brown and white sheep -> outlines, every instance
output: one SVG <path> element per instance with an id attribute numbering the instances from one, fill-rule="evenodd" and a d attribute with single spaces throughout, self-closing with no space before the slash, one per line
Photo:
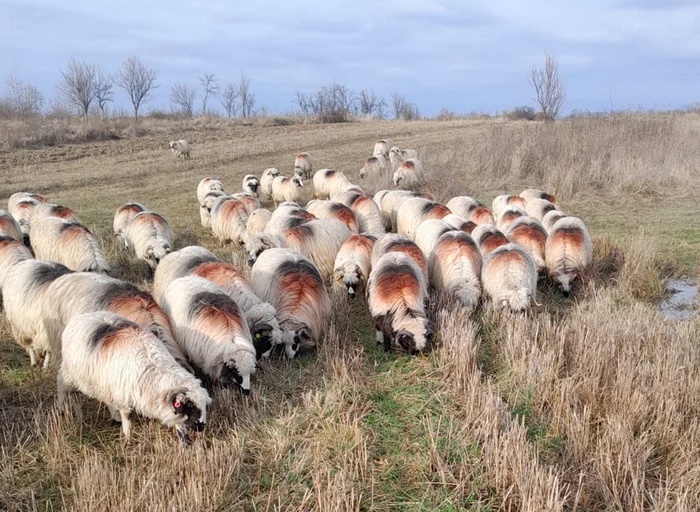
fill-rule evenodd
<path id="1" fill-rule="evenodd" d="M 116 237 L 123 239 L 123 234 L 126 227 L 136 215 L 146 210 L 145 206 L 139 203 L 126 203 L 120 207 L 115 214 L 113 222 L 113 230 Z"/>
<path id="2" fill-rule="evenodd" d="M 438 219 L 429 219 L 422 222 L 418 227 L 416 231 L 415 241 L 416 245 L 420 248 L 427 260 L 428 260 L 433 249 L 439 238 L 445 233 L 456 229 L 450 224 Z"/>
<path id="3" fill-rule="evenodd" d="M 428 275 L 427 261 L 421 249 L 411 240 L 401 235 L 392 233 L 388 233 L 378 238 L 374 245 L 371 256 L 371 263 L 373 268 L 383 255 L 392 252 L 403 252 L 413 259 L 423 273 L 425 282 L 428 283 L 429 273 Z"/>
<path id="4" fill-rule="evenodd" d="M 297 155 L 295 159 L 294 170 L 294 174 L 301 177 L 305 180 L 311 179 L 313 172 L 313 167 L 311 158 L 309 154 L 304 152 Z"/>
<path id="5" fill-rule="evenodd" d="M 0 209 L 0 237 L 10 238 L 19 241 L 24 241 L 24 236 L 20 226 L 12 215 L 4 210 Z"/>
<path id="6" fill-rule="evenodd" d="M 393 180 L 394 186 L 409 189 L 417 188 L 423 181 L 423 177 L 424 173 L 422 163 L 416 158 L 409 158 L 400 164 L 393 175 Z"/>
<path id="7" fill-rule="evenodd" d="M 433 288 L 454 297 L 467 309 L 471 311 L 477 307 L 481 294 L 481 283 L 482 257 L 476 243 L 469 234 L 459 231 L 449 231 L 441 236 L 436 243 L 432 251 L 428 262 L 430 281 Z"/>
<path id="8" fill-rule="evenodd" d="M 520 195 L 521 198 L 525 199 L 526 202 L 530 202 L 534 199 L 542 199 L 550 202 L 556 205 L 557 201 L 556 197 L 552 194 L 540 190 L 534 189 L 525 189 Z"/>
<path id="9" fill-rule="evenodd" d="M 75 271 L 91 271 L 107 273 L 110 267 L 104 254 L 92 232 L 82 224 L 71 222 L 55 217 L 46 217 L 31 225 L 30 233 L 31 243 L 37 258 L 58 262 Z"/>
<path id="10" fill-rule="evenodd" d="M 520 218 L 509 224 L 504 233 L 510 242 L 518 244 L 524 248 L 532 257 L 538 273 L 544 271 L 545 267 L 545 248 L 547 241 L 547 233 L 543 226 L 536 220 L 528 216 Z"/>
<path id="11" fill-rule="evenodd" d="M 360 291 L 369 275 L 371 268 L 371 260 L 372 250 L 377 239 L 375 235 L 356 235 L 350 237 L 341 247 L 336 257 L 334 265 L 334 281 L 340 285 L 344 286 L 348 294 L 351 298 L 355 297 L 357 292 Z"/>
<path id="12" fill-rule="evenodd" d="M 146 262 L 151 269 L 155 269 L 161 260 L 172 251 L 174 243 L 174 233 L 168 221 L 161 215 L 152 211 L 144 211 L 137 214 L 127 225 L 123 232 L 123 236 L 126 246 L 132 250 L 138 259 Z"/>
<path id="13" fill-rule="evenodd" d="M 460 216 L 466 220 L 471 221 L 478 225 L 485 224 L 495 224 L 493 216 L 488 208 L 480 202 L 468 196 L 458 196 L 452 198 L 446 205 L 452 213 Z"/>
<path id="14" fill-rule="evenodd" d="M 238 246 L 241 242 L 247 227 L 248 213 L 244 204 L 240 201 L 235 199 L 231 196 L 220 196 L 211 211 L 211 228 L 214 235 L 221 244 L 231 241 Z"/>
<path id="15" fill-rule="evenodd" d="M 272 183 L 272 198 L 275 205 L 276 206 L 280 203 L 287 201 L 299 202 L 302 198 L 302 189 L 304 186 L 303 179 L 297 176 L 289 178 L 282 176 L 277 176 Z"/>
<path id="16" fill-rule="evenodd" d="M 418 227 L 424 220 L 433 219 L 442 219 L 451 213 L 450 208 L 435 202 L 420 197 L 405 198 L 401 203 L 401 207 L 397 209 L 396 224 L 396 229 L 397 233 L 407 236 L 410 240 L 415 240 L 415 234 Z"/>
<path id="17" fill-rule="evenodd" d="M 350 190 L 333 196 L 332 200 L 345 205 L 353 211 L 356 217 L 358 224 L 358 229 L 360 233 L 379 235 L 384 234 L 385 230 L 381 212 L 371 196 L 366 195 L 364 192 Z"/>
<path id="18" fill-rule="evenodd" d="M 203 205 L 204 199 L 206 195 L 210 192 L 215 191 L 224 192 L 224 188 L 223 183 L 219 180 L 215 178 L 209 177 L 205 177 L 198 183 L 196 194 L 199 205 Z"/>
<path id="19" fill-rule="evenodd" d="M 571 292 L 571 283 L 580 277 L 584 271 L 592 262 L 592 240 L 587 228 L 580 218 L 568 216 L 557 220 L 551 228 L 547 241 L 545 253 L 546 266 L 550 278 L 559 284 L 563 292 L 567 295 Z"/>
<path id="20" fill-rule="evenodd" d="M 273 200 L 272 199 L 272 183 L 274 179 L 280 175 L 280 171 L 275 168 L 269 168 L 264 170 L 262 174 L 260 179 L 261 189 L 261 199 L 269 201 Z"/>
<path id="21" fill-rule="evenodd" d="M 492 203 L 492 214 L 497 220 L 501 216 L 503 212 L 507 207 L 512 206 L 517 207 L 524 210 L 526 204 L 526 200 L 519 196 L 510 195 L 504 194 L 506 195 L 500 195 L 495 198 Z"/>
<path id="22" fill-rule="evenodd" d="M 335 201 L 317 200 L 313 200 L 306 204 L 305 209 L 317 218 L 322 219 L 332 218 L 341 221 L 353 233 L 359 233 L 358 222 L 355 213 L 349 208 L 343 204 Z"/>

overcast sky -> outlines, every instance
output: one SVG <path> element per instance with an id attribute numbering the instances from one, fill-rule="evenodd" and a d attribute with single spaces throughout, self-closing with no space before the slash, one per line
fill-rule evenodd
<path id="1" fill-rule="evenodd" d="M 533 102 L 527 79 L 531 66 L 541 63 L 545 48 L 557 53 L 568 91 L 566 110 L 580 109 L 603 110 L 613 108 L 669 108 L 687 106 L 700 100 L 700 0 L 534 0 L 364 1 L 259 0 L 254 2 L 217 0 L 185 1 L 0 0 L 0 75 L 5 76 L 14 68 L 19 76 L 38 85 L 47 98 L 54 96 L 60 69 L 71 54 L 82 60 L 100 64 L 105 71 L 113 72 L 127 55 L 134 54 L 159 71 L 160 87 L 145 108 L 169 109 L 169 88 L 176 80 L 194 85 L 199 74 L 212 71 L 222 83 L 237 78 L 240 69 L 249 74 L 259 103 L 274 112 L 290 111 L 295 90 L 310 91 L 335 79 L 355 90 L 370 88 L 387 97 L 400 90 L 428 116 L 445 107 L 458 112 L 480 111 L 493 112 Z M 119 91 L 117 101 L 125 105 L 125 98 Z"/>

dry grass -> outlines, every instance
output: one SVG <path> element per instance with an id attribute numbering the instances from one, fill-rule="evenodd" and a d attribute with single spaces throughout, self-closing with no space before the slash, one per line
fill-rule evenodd
<path id="1" fill-rule="evenodd" d="M 118 251 L 108 232 L 114 210 L 125 201 L 138 200 L 170 217 L 179 234 L 179 246 L 200 242 L 228 260 L 240 261 L 240 255 L 219 247 L 199 225 L 194 190 L 201 176 L 216 175 L 233 191 L 244 175 L 273 165 L 290 174 L 296 150 L 310 150 L 316 168 L 333 167 L 356 179 L 360 165 L 380 135 L 421 152 L 431 178 L 427 186 L 440 198 L 467 193 L 489 202 L 496 194 L 529 186 L 556 187 L 564 210 L 582 216 L 595 236 L 595 265 L 571 301 L 561 298 L 553 287 L 543 285 L 539 307 L 525 317 L 505 315 L 486 306 L 470 317 L 440 298 L 432 307 L 441 347 L 428 356 L 416 358 L 384 353 L 375 346 L 366 304 L 336 296 L 329 333 L 318 350 L 293 361 L 274 359 L 263 364 L 250 397 L 218 390 L 206 433 L 185 451 L 171 432 L 152 421 L 137 422 L 133 444 L 125 447 L 105 408 L 78 395 L 63 414 L 53 410 L 54 375 L 31 371 L 24 353 L 13 343 L 4 325 L 0 347 L 0 510 L 487 510 L 697 510 L 700 506 L 700 423 L 699 321 L 662 321 L 655 308 L 664 274 L 688 272 L 700 262 L 700 227 L 687 220 L 700 213 L 696 196 L 700 153 L 692 142 L 699 120 L 692 117 L 573 121 L 551 125 L 464 121 L 278 127 L 224 126 L 211 130 L 172 126 L 172 135 L 185 136 L 193 143 L 193 159 L 176 162 L 166 148 L 171 135 L 0 153 L 0 198 L 28 187 L 74 209 L 101 234 L 116 275 L 149 287 L 145 268 Z M 367 185 L 375 189 L 385 184 L 380 178 Z M 607 153 L 604 173 L 598 162 Z"/>

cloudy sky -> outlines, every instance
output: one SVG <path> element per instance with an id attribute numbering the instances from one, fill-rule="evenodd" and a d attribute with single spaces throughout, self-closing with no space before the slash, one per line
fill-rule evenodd
<path id="1" fill-rule="evenodd" d="M 241 69 L 249 75 L 259 103 L 274 112 L 290 111 L 295 90 L 310 91 L 335 79 L 355 90 L 370 88 L 387 97 L 399 90 L 430 116 L 444 107 L 460 112 L 481 111 L 492 112 L 533 102 L 527 79 L 530 67 L 541 62 L 546 48 L 558 55 L 568 91 L 566 109 L 606 110 L 612 100 L 613 108 L 678 108 L 700 101 L 700 2 L 696 0 L 472 0 L 420 0 L 349 1 L 267 0 L 230 2 L 223 0 L 180 1 L 124 0 L 112 2 L 85 0 L 0 0 L 0 78 L 15 69 L 19 76 L 38 85 L 47 97 L 53 97 L 60 69 L 70 55 L 98 64 L 111 73 L 127 55 L 134 54 L 159 71 L 160 86 L 146 108 L 169 109 L 169 89 L 176 80 L 194 85 L 203 72 L 212 72 L 223 82 L 236 79 Z M 118 92 L 117 101 L 125 105 L 125 98 Z"/>

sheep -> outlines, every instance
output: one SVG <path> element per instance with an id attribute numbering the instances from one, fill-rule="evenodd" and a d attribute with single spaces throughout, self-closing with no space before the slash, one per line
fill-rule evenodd
<path id="1" fill-rule="evenodd" d="M 542 272 L 545 268 L 545 248 L 547 240 L 547 233 L 543 226 L 536 220 L 530 217 L 524 216 L 509 224 L 504 233 L 510 242 L 515 243 L 523 247 L 531 256 L 535 264 L 538 273 Z"/>
<path id="2" fill-rule="evenodd" d="M 363 166 L 359 172 L 360 178 L 364 178 L 366 174 L 367 176 L 375 175 L 379 175 L 385 170 L 386 166 L 386 159 L 381 155 L 373 155 L 365 160 Z"/>
<path id="3" fill-rule="evenodd" d="M 546 267 L 550 278 L 559 284 L 564 294 L 568 296 L 571 291 L 571 283 L 581 276 L 583 272 L 592 262 L 592 240 L 587 228 L 580 218 L 568 216 L 557 220 L 550 229 L 550 233 L 546 243 L 545 254 Z"/>
<path id="4" fill-rule="evenodd" d="M 255 175 L 250 174 L 243 177 L 242 191 L 251 195 L 257 198 L 259 197 L 260 189 L 260 182 Z"/>
<path id="5" fill-rule="evenodd" d="M 304 187 L 303 180 L 297 176 L 290 178 L 282 176 L 277 176 L 272 183 L 272 198 L 276 208 L 278 203 L 286 201 L 292 201 L 299 202 L 302 198 L 302 193 L 301 188 Z"/>
<path id="6" fill-rule="evenodd" d="M 480 279 L 482 268 L 482 257 L 480 251 L 472 237 L 467 233 L 459 231 L 449 231 L 442 235 L 437 241 L 432 251 L 428 262 L 430 282 L 434 288 L 456 298 L 466 310 L 471 311 L 477 307 L 481 293 L 481 286 Z"/>
<path id="7" fill-rule="evenodd" d="M 331 197 L 333 201 L 343 204 L 354 212 L 358 223 L 358 229 L 360 233 L 379 235 L 384 234 L 385 230 L 381 212 L 372 198 L 360 191 L 349 190 Z"/>
<path id="8" fill-rule="evenodd" d="M 482 274 L 481 274 L 484 293 L 492 300 L 494 304 L 503 308 L 508 308 L 514 312 L 521 312 L 527 310 L 530 306 L 531 301 L 535 299 L 537 279 L 537 272 L 533 259 L 523 248 L 516 244 L 508 243 L 497 247 L 494 251 L 486 252 L 483 257 Z"/>
<path id="9" fill-rule="evenodd" d="M 115 236 L 122 239 L 128 250 L 128 246 L 123 238 L 123 234 L 127 226 L 133 219 L 136 215 L 146 210 L 145 206 L 139 203 L 127 203 L 120 207 L 115 214 L 113 222 L 113 229 Z"/>
<path id="10" fill-rule="evenodd" d="M 47 203 L 41 203 L 32 208 L 29 215 L 29 223 L 31 228 L 32 223 L 39 222 L 41 218 L 50 217 L 56 217 L 72 222 L 79 222 L 77 216 L 73 210 L 62 205 Z"/>
<path id="11" fill-rule="evenodd" d="M 269 168 L 264 170 L 262 174 L 260 179 L 262 199 L 269 201 L 273 200 L 272 199 L 272 183 L 274 179 L 280 175 L 280 171 L 275 168 Z"/>
<path id="12" fill-rule="evenodd" d="M 403 150 L 395 146 L 391 148 L 389 154 L 389 158 L 391 163 L 398 166 L 406 160 L 410 158 L 417 158 L 418 154 L 416 150 L 410 149 L 405 149 Z"/>
<path id="13" fill-rule="evenodd" d="M 342 172 L 329 169 L 323 169 L 316 172 L 313 177 L 314 193 L 314 198 L 321 199 L 330 199 L 335 195 L 348 189 L 354 185 L 349 180 Z"/>
<path id="14" fill-rule="evenodd" d="M 313 170 L 312 161 L 310 155 L 305 152 L 297 155 L 295 159 L 294 170 L 294 174 L 306 180 L 311 179 Z"/>
<path id="15" fill-rule="evenodd" d="M 552 203 L 546 200 L 542 199 L 532 199 L 527 202 L 525 209 L 526 213 L 530 216 L 541 222 L 546 214 L 554 210 L 558 210 L 558 207 Z"/>
<path id="16" fill-rule="evenodd" d="M 315 215 L 309 212 L 292 202 L 284 202 L 277 209 L 272 212 L 270 219 L 265 228 L 264 232 L 273 235 L 281 235 L 283 231 L 287 229 L 295 223 L 295 219 L 311 220 L 316 219 Z"/>
<path id="17" fill-rule="evenodd" d="M 399 187 L 399 186 L 410 189 L 415 188 L 421 184 L 423 180 L 423 167 L 421 162 L 416 158 L 410 158 L 401 163 L 393 175 L 393 182 L 394 186 Z"/>
<path id="18" fill-rule="evenodd" d="M 173 358 L 187 370 L 193 372 L 187 361 L 174 340 L 169 319 L 151 295 L 141 290 L 133 284 L 100 274 L 80 272 L 60 276 L 49 285 L 40 304 L 41 310 L 42 331 L 46 335 L 49 347 L 59 344 L 64 328 L 72 317 L 78 314 L 105 310 L 124 317 L 159 338 Z"/>
<path id="19" fill-rule="evenodd" d="M 553 204 L 557 205 L 557 200 L 555 196 L 546 192 L 540 190 L 534 189 L 525 189 L 519 196 L 525 200 L 526 202 L 530 202 L 534 199 L 542 199 L 548 201 Z"/>
<path id="20" fill-rule="evenodd" d="M 359 232 L 358 223 L 355 213 L 348 207 L 338 202 L 321 200 L 313 200 L 306 204 L 305 210 L 313 214 L 316 218 L 323 219 L 333 218 L 342 222 L 351 232 L 356 234 Z"/>
<path id="21" fill-rule="evenodd" d="M 3 286 L 8 274 L 15 265 L 22 261 L 28 260 L 33 258 L 31 252 L 23 243 L 21 239 L 17 240 L 11 237 L 0 235 L 0 298 L 1 300 Z"/>
<path id="22" fill-rule="evenodd" d="M 151 211 L 144 211 L 137 214 L 126 227 L 123 234 L 126 246 L 132 249 L 138 259 L 146 262 L 153 271 L 162 259 L 171 252 L 173 247 L 174 233 L 167 220 L 158 213 Z"/>
<path id="23" fill-rule="evenodd" d="M 282 248 L 271 248 L 261 254 L 252 267 L 251 284 L 256 295 L 275 307 L 280 327 L 286 331 L 293 331 L 295 334 L 293 350 L 312 347 L 316 345 L 328 324 L 331 306 L 329 297 L 319 271 L 312 261 L 296 251 Z"/>
<path id="24" fill-rule="evenodd" d="M 75 271 L 92 271 L 105 273 L 111 270 L 106 258 L 98 243 L 96 238 L 88 228 L 81 224 L 54 217 L 46 217 L 31 225 L 30 236 L 35 254 L 37 258 L 58 262 Z"/>
<path id="25" fill-rule="evenodd" d="M 226 195 L 223 191 L 214 190 L 207 193 L 203 198 L 202 203 L 200 207 L 200 220 L 202 227 L 207 228 L 211 228 L 211 212 L 217 202 L 219 198 Z"/>
<path id="26" fill-rule="evenodd" d="M 11 195 L 8 201 L 8 213 L 12 215 L 19 225 L 22 232 L 25 243 L 28 243 L 30 226 L 29 217 L 33 208 L 38 205 L 47 202 L 41 195 L 24 192 L 19 192 Z"/>
<path id="27" fill-rule="evenodd" d="M 371 264 L 372 268 L 376 265 L 379 259 L 385 254 L 392 252 L 403 252 L 413 259 L 423 273 L 425 282 L 428 283 L 428 275 L 427 261 L 421 249 L 411 240 L 401 235 L 391 233 L 380 237 L 374 245 L 371 257 Z"/>
<path id="28" fill-rule="evenodd" d="M 478 225 L 485 224 L 495 224 L 493 216 L 487 207 L 478 201 L 468 196 L 458 196 L 451 199 L 446 205 L 452 213 L 460 216 L 466 220 L 471 221 Z"/>
<path id="29" fill-rule="evenodd" d="M 221 196 L 217 200 L 211 211 L 211 228 L 214 235 L 222 245 L 227 242 L 230 241 L 237 245 L 241 243 L 242 237 L 247 228 L 248 214 L 246 207 L 241 201 L 237 200 L 230 196 Z"/>
<path id="30" fill-rule="evenodd" d="M 396 229 L 397 233 L 407 236 L 410 240 L 415 240 L 415 233 L 417 228 L 424 220 L 433 219 L 441 219 L 452 213 L 448 207 L 420 197 L 411 197 L 402 201 L 400 208 L 397 209 L 396 224 Z"/>
<path id="31" fill-rule="evenodd" d="M 19 241 L 24 241 L 24 236 L 20 226 L 12 215 L 4 210 L 0 209 L 0 237 L 10 238 Z"/>
<path id="32" fill-rule="evenodd" d="M 528 217 L 527 213 L 518 206 L 510 205 L 503 209 L 500 214 L 497 220 L 497 226 L 499 230 L 505 231 L 508 227 L 512 223 L 523 217 Z"/>
<path id="33" fill-rule="evenodd" d="M 492 213 L 495 218 L 498 219 L 507 207 L 512 206 L 524 209 L 526 204 L 526 200 L 519 196 L 507 195 L 500 195 L 493 199 L 492 206 Z"/>
<path id="34" fill-rule="evenodd" d="M 274 234 L 266 232 L 260 232 L 252 235 L 246 239 L 244 246 L 244 250 L 247 256 L 248 265 L 252 267 L 262 253 L 267 250 L 273 248 L 288 248 L 288 245 L 284 237 L 280 234 Z"/>
<path id="35" fill-rule="evenodd" d="M 405 190 L 392 190 L 388 191 L 381 191 L 374 195 L 374 199 L 380 209 L 385 227 L 386 231 L 395 230 L 396 209 L 400 206 L 405 198 L 421 196 L 417 192 Z"/>
<path id="36" fill-rule="evenodd" d="M 67 267 L 55 262 L 28 259 L 15 264 L 6 275 L 3 284 L 3 303 L 6 319 L 13 337 L 18 344 L 23 347 L 30 357 L 31 366 L 36 366 L 43 356 L 43 367 L 47 369 L 53 356 L 57 351 L 57 347 L 49 345 L 49 340 L 45 332 L 42 317 L 42 304 L 49 286 L 52 282 L 62 276 L 71 272 Z"/>
<path id="37" fill-rule="evenodd" d="M 559 210 L 551 210 L 543 217 L 542 224 L 549 235 L 556 222 L 562 218 L 567 217 L 565 213 Z"/>
<path id="38" fill-rule="evenodd" d="M 252 195 L 245 192 L 241 192 L 230 195 L 234 198 L 242 202 L 246 208 L 246 210 L 249 214 L 253 211 L 257 209 L 262 207 L 262 205 L 258 198 Z"/>
<path id="39" fill-rule="evenodd" d="M 464 232 L 468 234 L 471 234 L 477 226 L 474 222 L 466 220 L 460 216 L 454 214 L 450 214 L 442 218 L 442 222 L 443 221 L 451 225 L 456 229 Z"/>
<path id="40" fill-rule="evenodd" d="M 450 231 L 455 231 L 455 229 L 452 225 L 437 219 L 429 219 L 422 222 L 418 227 L 416 231 L 415 242 L 420 249 L 428 261 L 432 251 L 440 236 Z"/>
<path id="41" fill-rule="evenodd" d="M 249 394 L 251 387 L 250 380 L 256 369 L 256 352 L 246 320 L 238 304 L 218 286 L 206 279 L 196 276 L 188 276 L 175 279 L 168 284 L 161 297 L 161 306 L 171 320 L 175 340 L 189 361 L 216 383 L 226 386 L 237 386 L 245 394 Z"/>
<path id="42" fill-rule="evenodd" d="M 409 354 L 416 354 L 432 349 L 432 333 L 425 309 L 427 298 L 427 284 L 420 269 L 408 255 L 400 252 L 392 252 L 381 257 L 373 267 L 368 280 L 368 298 L 369 306 L 375 325 L 377 343 L 381 343 L 385 352 L 390 351 L 392 344 L 399 345 Z"/>
<path id="43" fill-rule="evenodd" d="M 252 335 L 257 358 L 268 357 L 274 345 L 284 344 L 287 357 L 293 358 L 296 351 L 292 349 L 294 333 L 282 332 L 276 317 L 276 311 L 272 305 L 264 302 L 255 295 L 248 281 L 236 268 L 219 260 L 213 253 L 202 247 L 191 246 L 172 253 L 166 257 L 156 271 L 154 279 L 154 295 L 159 302 L 168 283 L 180 277 L 195 276 L 204 278 L 217 285 L 238 304 L 243 312 Z"/>
<path id="44" fill-rule="evenodd" d="M 363 285 L 369 275 L 371 267 L 371 260 L 372 250 L 377 239 L 375 235 L 356 235 L 350 237 L 341 247 L 336 257 L 334 265 L 334 281 L 345 287 L 349 297 L 354 298 L 356 294 Z"/>
<path id="45" fill-rule="evenodd" d="M 385 159 L 389 158 L 390 143 L 389 139 L 381 139 L 375 143 L 374 149 L 373 151 L 373 155 L 382 155 Z"/>
<path id="46" fill-rule="evenodd" d="M 201 180 L 198 184 L 196 194 L 199 205 L 203 205 L 205 196 L 210 192 L 215 191 L 224 192 L 224 187 L 222 182 L 216 178 L 206 177 Z"/>
<path id="47" fill-rule="evenodd" d="M 472 232 L 472 236 L 479 248 L 483 256 L 501 246 L 510 243 L 507 237 L 493 225 L 486 224 L 479 226 Z"/>
<path id="48" fill-rule="evenodd" d="M 271 218 L 272 214 L 269 210 L 263 208 L 259 208 L 250 213 L 246 226 L 245 236 L 243 236 L 243 243 L 251 236 L 257 233 L 264 232 Z"/>
<path id="49" fill-rule="evenodd" d="M 61 361 L 57 376 L 57 406 L 62 407 L 67 393 L 74 389 L 105 404 L 109 410 L 112 419 L 122 424 L 122 430 L 127 443 L 131 436 L 131 422 L 129 416 L 133 410 L 142 416 L 160 420 L 166 426 L 175 429 L 181 441 L 187 445 L 191 444 L 187 430 L 203 431 L 206 423 L 206 409 L 213 402 L 200 381 L 177 364 L 154 335 L 145 331 L 134 323 L 114 314 L 102 311 L 82 314 L 72 318 L 65 329 L 62 342 Z"/>
<path id="50" fill-rule="evenodd" d="M 41 204 L 46 202 L 46 199 L 41 195 L 35 193 L 27 192 L 18 192 L 12 194 L 8 199 L 8 211 L 16 218 L 15 212 L 20 202 L 28 199 L 34 201 L 34 204 Z"/>
<path id="51" fill-rule="evenodd" d="M 170 141 L 169 146 L 172 152 L 178 159 L 181 157 L 185 160 L 190 159 L 190 147 L 188 141 L 181 139 L 177 141 Z"/>

